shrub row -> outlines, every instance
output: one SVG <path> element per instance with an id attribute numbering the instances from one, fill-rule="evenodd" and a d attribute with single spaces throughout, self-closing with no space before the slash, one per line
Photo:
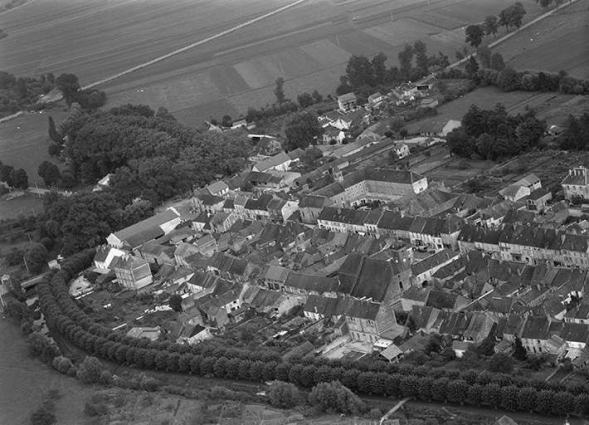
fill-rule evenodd
<path id="1" fill-rule="evenodd" d="M 311 388 L 320 383 L 336 381 L 358 393 L 381 396 L 409 397 L 427 401 L 439 401 L 482 406 L 500 407 L 507 410 L 532 411 L 562 415 L 573 413 L 589 415 L 589 389 L 582 385 L 571 387 L 502 374 L 492 374 L 486 372 L 434 369 L 403 364 L 399 365 L 382 362 L 364 363 L 349 363 L 324 359 L 308 358 L 285 362 L 275 352 L 261 352 L 257 353 L 202 344 L 191 346 L 132 338 L 95 323 L 80 309 L 68 293 L 67 283 L 77 271 L 84 269 L 92 260 L 94 252 L 85 252 L 75 257 L 58 272 L 49 277 L 38 285 L 39 299 L 48 324 L 83 350 L 104 359 L 141 368 L 259 382 L 278 380 L 292 383 L 305 388 Z"/>

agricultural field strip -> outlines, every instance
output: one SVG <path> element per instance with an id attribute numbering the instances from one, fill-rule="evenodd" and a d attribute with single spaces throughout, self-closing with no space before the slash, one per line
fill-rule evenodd
<path id="1" fill-rule="evenodd" d="M 133 67 L 114 75 L 87 85 L 83 88 L 86 89 L 91 88 L 130 73 L 134 71 L 162 61 L 169 58 L 223 36 L 260 21 L 276 14 L 282 12 L 306 1 L 307 0 L 297 0 L 292 3 L 272 11 L 253 19 L 221 32 L 189 45 L 173 51 L 169 53 L 139 65 Z"/>

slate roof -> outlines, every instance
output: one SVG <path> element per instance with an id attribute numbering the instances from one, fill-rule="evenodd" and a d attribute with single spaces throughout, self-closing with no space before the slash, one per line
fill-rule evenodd
<path id="1" fill-rule="evenodd" d="M 380 304 L 364 300 L 351 300 L 350 305 L 346 314 L 349 317 L 375 321 L 380 308 Z"/>
<path id="2" fill-rule="evenodd" d="M 414 276 L 418 276 L 427 271 L 432 269 L 449 260 L 454 257 L 458 257 L 458 254 L 448 249 L 444 249 L 416 263 L 411 266 L 412 272 Z"/>
<path id="3" fill-rule="evenodd" d="M 544 316 L 540 317 L 529 316 L 524 326 L 522 333 L 521 338 L 530 339 L 543 340 L 549 337 L 548 332 L 550 324 L 549 319 Z"/>
<path id="4" fill-rule="evenodd" d="M 319 221 L 320 220 L 335 222 L 348 224 L 363 225 L 366 217 L 368 216 L 369 212 L 364 210 L 360 210 L 352 209 L 329 207 L 325 207 L 321 212 L 318 217 Z"/>

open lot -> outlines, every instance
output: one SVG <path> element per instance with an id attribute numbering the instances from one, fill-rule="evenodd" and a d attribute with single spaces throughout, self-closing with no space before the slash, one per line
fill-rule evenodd
<path id="1" fill-rule="evenodd" d="M 0 200 L 0 220 L 7 219 L 16 218 L 20 215 L 27 216 L 36 214 L 43 211 L 43 199 L 37 195 L 28 192 L 21 196 L 7 201 L 4 195 Z"/>
<path id="2" fill-rule="evenodd" d="M 54 119 L 57 126 L 69 114 L 61 109 L 57 107 L 42 113 L 26 113 L 12 120 L 0 123 L 0 159 L 4 165 L 12 165 L 15 169 L 22 168 L 27 172 L 30 185 L 35 185 L 44 186 L 43 180 L 38 176 L 37 171 L 39 165 L 45 160 L 54 161 L 48 154 L 49 139 L 48 134 L 48 116 L 51 115 Z"/>
<path id="3" fill-rule="evenodd" d="M 589 78 L 589 51 L 588 47 L 589 33 L 589 8 L 587 2 L 579 1 L 574 4 L 559 11 L 497 46 L 492 50 L 502 53 L 507 64 L 512 66 L 516 69 L 531 69 L 557 72 L 563 70 L 574 76 L 582 78 Z"/>
<path id="4" fill-rule="evenodd" d="M 273 86 L 277 77 L 286 79 L 285 92 L 292 98 L 302 88 L 309 90 L 317 89 L 325 95 L 334 92 L 349 56 L 355 54 L 370 56 L 382 51 L 388 56 L 391 65 L 396 63 L 397 54 L 404 43 L 422 39 L 433 54 L 439 50 L 452 57 L 463 41 L 458 32 L 463 26 L 480 20 L 490 13 L 497 13 L 512 2 L 505 0 L 444 0 L 428 2 L 367 0 L 360 2 L 337 2 L 319 0 L 306 2 L 167 59 L 100 86 L 107 91 L 109 105 L 125 103 L 146 103 L 154 107 L 165 106 L 189 124 L 200 123 L 212 115 L 206 106 L 211 104 L 218 119 L 219 100 L 231 106 L 227 112 L 233 116 L 245 112 L 248 106 L 263 106 L 274 101 Z M 10 35 L 0 42 L 3 69 L 18 74 L 28 74 L 73 72 L 86 84 L 98 81 L 246 22 L 293 2 L 285 0 L 261 1 L 202 0 L 154 1 L 148 4 L 127 0 L 96 2 L 88 0 L 55 3 L 49 0 L 37 0 L 0 15 L 0 26 Z M 540 9 L 533 0 L 524 0 L 528 20 L 539 15 Z"/>

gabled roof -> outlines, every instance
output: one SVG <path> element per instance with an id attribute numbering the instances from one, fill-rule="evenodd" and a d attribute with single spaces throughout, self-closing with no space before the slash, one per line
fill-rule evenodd
<path id="1" fill-rule="evenodd" d="M 164 233 L 160 227 L 160 226 L 178 218 L 179 214 L 171 208 L 126 228 L 114 233 L 117 238 L 122 241 L 128 241 L 132 238 L 137 245 L 132 246 L 133 248 Z"/>
<path id="2" fill-rule="evenodd" d="M 375 321 L 379 310 L 381 306 L 380 304 L 368 301 L 362 300 L 350 300 L 350 305 L 348 310 L 346 316 L 353 318 L 356 318 Z"/>
<path id="3" fill-rule="evenodd" d="M 206 188 L 212 196 L 213 195 L 225 191 L 229 189 L 228 185 L 225 182 L 221 181 L 217 181 L 207 186 Z"/>
<path id="4" fill-rule="evenodd" d="M 550 325 L 549 319 L 545 316 L 537 317 L 532 316 L 527 319 L 522 332 L 521 338 L 528 339 L 544 340 L 549 337 L 548 332 Z"/>
<path id="5" fill-rule="evenodd" d="M 268 170 L 286 163 L 290 163 L 291 159 L 288 154 L 284 152 L 281 152 L 271 157 L 266 159 L 255 164 L 256 169 L 260 172 L 264 172 Z"/>
<path id="6" fill-rule="evenodd" d="M 273 265 L 269 265 L 265 273 L 263 278 L 274 281 L 278 281 L 282 283 L 286 282 L 288 277 L 291 272 L 291 270 L 287 268 Z"/>

